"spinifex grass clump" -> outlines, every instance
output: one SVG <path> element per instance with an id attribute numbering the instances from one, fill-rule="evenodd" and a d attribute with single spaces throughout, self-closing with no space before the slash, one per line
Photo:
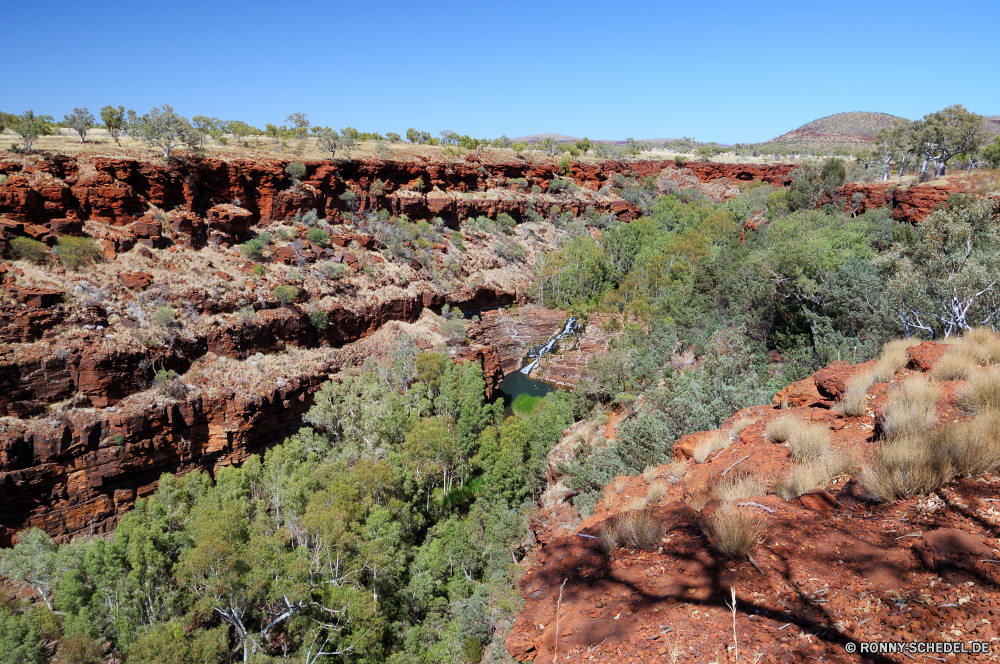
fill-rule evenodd
<path id="1" fill-rule="evenodd" d="M 632 549 L 651 550 L 656 546 L 665 531 L 665 525 L 647 509 L 630 509 L 610 517 L 602 522 L 599 538 L 599 544 L 602 551 L 607 552 L 619 547 Z"/>
<path id="2" fill-rule="evenodd" d="M 735 506 L 727 503 L 705 521 L 703 528 L 712 546 L 720 553 L 728 558 L 737 559 L 748 555 L 764 533 L 766 528 L 764 518 L 758 509 L 750 506 Z"/>

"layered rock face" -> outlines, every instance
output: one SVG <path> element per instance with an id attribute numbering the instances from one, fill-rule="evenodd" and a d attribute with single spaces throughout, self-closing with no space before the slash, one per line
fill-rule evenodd
<path id="1" fill-rule="evenodd" d="M 9 177 L 0 187 L 0 215 L 18 223 L 48 226 L 55 220 L 58 227 L 82 218 L 124 226 L 141 218 L 151 205 L 166 211 L 179 207 L 199 217 L 208 217 L 207 228 L 218 226 L 239 235 L 241 214 L 248 222 L 288 218 L 297 212 L 316 209 L 333 220 L 352 206 L 340 196 L 349 190 L 357 196 L 353 204 L 361 210 L 386 209 L 415 218 L 440 216 L 449 222 L 480 215 L 494 217 L 503 211 L 520 220 L 531 205 L 543 215 L 554 204 L 582 213 L 588 205 L 599 211 L 634 216 L 638 209 L 614 194 L 597 194 L 615 173 L 647 177 L 668 169 L 686 172 L 701 182 L 762 180 L 779 185 L 789 182 L 792 165 L 760 166 L 703 162 L 681 165 L 671 161 L 577 163 L 563 176 L 554 160 L 535 164 L 523 159 L 505 163 L 477 162 L 471 154 L 465 160 L 448 163 L 427 161 L 335 162 L 306 162 L 307 173 L 301 186 L 295 187 L 286 172 L 287 161 L 225 161 L 217 159 L 194 159 L 166 164 L 118 158 L 78 159 L 59 157 L 31 162 L 0 162 L 0 173 Z M 563 177 L 583 187 L 575 196 L 548 194 L 551 181 Z M 543 193 L 529 198 L 527 191 L 537 185 Z M 377 179 L 383 182 L 382 191 L 370 189 Z M 236 225 L 228 229 L 235 210 Z"/>
<path id="2" fill-rule="evenodd" d="M 874 362 L 857 365 L 838 362 L 780 392 L 772 404 L 748 408 L 727 419 L 719 432 L 698 432 L 682 438 L 673 447 L 674 460 L 686 468 L 666 464 L 645 476 L 615 478 L 591 518 L 581 519 L 557 484 L 530 522 L 541 546 L 519 583 L 525 604 L 506 640 L 508 652 L 519 661 L 596 661 L 618 663 L 645 661 L 733 661 L 735 638 L 743 661 L 778 662 L 830 661 L 855 663 L 873 661 L 850 648 L 860 642 L 949 640 L 995 642 L 1000 614 L 999 513 L 995 503 L 1000 479 L 995 473 L 979 473 L 950 482 L 931 494 L 879 504 L 850 471 L 816 482 L 819 486 L 788 502 L 773 494 L 794 465 L 789 444 L 775 442 L 766 434 L 771 421 L 791 415 L 828 433 L 833 454 L 849 454 L 863 464 L 877 447 L 887 401 L 903 381 L 931 372 L 949 346 L 928 342 L 908 349 L 908 363 L 887 383 L 874 383 L 869 391 L 864 415 L 843 416 L 831 408 L 853 376 L 871 370 Z M 749 555 L 728 559 L 711 546 L 706 524 L 737 506 L 758 516 L 763 528 Z M 614 544 L 601 548 L 602 531 L 617 532 L 642 510 L 660 534 L 646 550 Z M 956 398 L 965 381 L 937 381 L 936 427 L 968 418 Z M 767 495 L 738 494 L 727 506 L 718 489 L 735 478 L 758 477 L 768 488 Z M 697 463 L 692 459 L 700 443 L 738 430 L 732 444 Z M 590 434 L 577 426 L 552 452 L 565 457 Z M 953 661 L 990 661 L 986 654 Z"/>

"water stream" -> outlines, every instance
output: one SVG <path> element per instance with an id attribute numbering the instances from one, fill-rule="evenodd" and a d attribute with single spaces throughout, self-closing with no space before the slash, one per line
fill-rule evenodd
<path id="1" fill-rule="evenodd" d="M 576 317 L 570 316 L 567 320 L 564 328 L 561 332 L 549 339 L 546 343 L 539 347 L 530 349 L 527 356 L 533 359 L 529 364 L 521 368 L 519 372 L 527 376 L 530 374 L 541 358 L 555 347 L 557 343 L 567 336 L 575 334 L 576 330 Z"/>

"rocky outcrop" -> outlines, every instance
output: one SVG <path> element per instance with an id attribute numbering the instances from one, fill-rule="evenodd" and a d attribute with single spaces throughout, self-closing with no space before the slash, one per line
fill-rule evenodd
<path id="1" fill-rule="evenodd" d="M 949 196 L 960 191 L 957 186 L 927 185 L 916 185 L 904 188 L 888 183 L 865 184 L 849 183 L 840 189 L 839 194 L 844 200 L 845 212 L 861 214 L 869 210 L 884 207 L 892 208 L 891 216 L 895 220 L 901 222 L 918 223 L 940 206 L 947 206 L 947 200 Z"/>
<path id="2" fill-rule="evenodd" d="M 635 208 L 614 194 L 596 194 L 616 172 L 644 177 L 669 169 L 687 172 L 703 183 L 718 180 L 762 180 L 775 184 L 787 183 L 792 165 L 763 166 L 701 162 L 680 165 L 676 161 L 578 162 L 564 175 L 552 159 L 536 163 L 521 159 L 508 162 L 479 161 L 473 154 L 460 161 L 438 162 L 427 160 L 395 161 L 305 162 L 307 173 L 301 184 L 294 184 L 285 172 L 288 161 L 226 161 L 212 158 L 175 160 L 167 163 L 115 158 L 71 158 L 58 156 L 31 164 L 18 161 L 0 162 L 0 173 L 10 177 L 0 187 L 0 215 L 15 222 L 47 225 L 58 219 L 56 233 L 78 232 L 73 223 L 77 220 L 92 220 L 127 226 L 142 218 L 151 206 L 168 211 L 179 208 L 208 220 L 208 228 L 239 236 L 249 223 L 290 217 L 298 212 L 316 209 L 334 220 L 350 206 L 339 197 L 350 189 L 360 210 L 386 209 L 415 218 L 443 216 L 447 222 L 481 214 L 494 217 L 503 212 L 521 219 L 533 203 L 535 211 L 545 215 L 553 204 L 580 213 L 586 208 L 635 216 Z M 549 185 L 556 178 L 568 178 L 583 188 L 578 194 L 549 192 Z M 542 199 L 525 191 L 534 185 L 542 189 Z M 424 184 L 423 192 L 411 188 L 418 180 Z M 373 193 L 371 186 L 378 179 L 383 187 Z M 524 179 L 526 186 L 507 184 Z"/>
<path id="3" fill-rule="evenodd" d="M 75 417 L 11 425 L 0 436 L 0 546 L 10 545 L 15 532 L 29 526 L 40 527 L 63 542 L 75 535 L 108 531 L 136 499 L 152 494 L 162 473 L 177 473 L 199 468 L 214 473 L 219 467 L 240 462 L 291 432 L 312 402 L 312 394 L 325 379 L 330 367 L 320 367 L 317 372 L 288 380 L 286 385 L 258 398 L 247 399 L 231 394 L 215 398 L 194 398 L 165 406 L 139 407 L 125 411 L 90 413 Z"/>
<path id="4" fill-rule="evenodd" d="M 1000 574 L 996 536 L 1000 517 L 994 502 L 1000 480 L 993 472 L 957 479 L 932 494 L 878 505 L 857 480 L 842 474 L 788 502 L 773 494 L 794 463 L 788 445 L 771 442 L 766 433 L 769 420 L 790 415 L 828 430 L 831 450 L 867 460 L 878 444 L 877 424 L 893 384 L 877 382 L 869 391 L 870 410 L 861 416 L 845 416 L 831 409 L 832 399 L 843 393 L 847 379 L 868 367 L 838 362 L 786 389 L 782 404 L 747 408 L 723 422 L 720 432 L 698 432 L 682 438 L 673 447 L 674 460 L 687 462 L 685 474 L 667 464 L 636 477 L 619 477 L 607 488 L 592 517 L 581 520 L 571 506 L 572 492 L 564 491 L 529 520 L 540 546 L 531 556 L 518 585 L 525 603 L 506 639 L 507 652 L 519 661 L 591 660 L 613 663 L 660 661 L 733 661 L 734 629 L 740 652 L 767 664 L 816 660 L 856 663 L 869 660 L 853 652 L 857 642 L 932 641 L 947 633 L 959 639 L 990 641 L 999 638 L 993 617 L 1000 614 Z M 749 557 L 727 558 L 712 548 L 704 526 L 723 509 L 714 488 L 737 472 L 767 479 L 767 495 L 741 495 L 737 501 L 764 525 Z M 664 498 L 648 503 L 646 516 L 663 534 L 643 550 L 621 547 L 601 548 L 601 532 L 630 519 L 647 500 L 652 483 L 658 483 Z M 933 368 L 946 346 L 929 342 L 909 348 L 910 363 L 892 378 L 895 384 Z M 738 420 L 751 420 L 732 444 L 698 465 L 691 458 L 697 443 L 727 430 Z M 936 411 L 941 424 L 969 416 L 955 407 L 955 394 L 964 381 L 939 381 L 942 392 Z M 553 451 L 565 457 L 584 439 L 593 439 L 577 424 Z M 546 495 L 560 493 L 558 483 Z"/>

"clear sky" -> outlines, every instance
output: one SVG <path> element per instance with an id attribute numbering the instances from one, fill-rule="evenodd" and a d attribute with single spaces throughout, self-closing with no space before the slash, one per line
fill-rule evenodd
<path id="1" fill-rule="evenodd" d="M 3 8 L 3 63 L 0 67 L 0 111 L 48 113 L 59 119 L 78 105 L 94 111 L 109 103 L 143 112 L 167 102 L 184 115 L 280 124 L 290 112 L 306 112 L 314 124 L 403 133 L 409 126 L 434 133 L 447 129 L 487 138 L 549 132 L 603 139 L 681 137 L 730 143 L 766 140 L 814 119 L 841 111 L 882 111 L 913 119 L 956 102 L 985 115 L 1000 114 L 1000 58 L 997 53 L 998 0 L 939 2 L 865 2 L 587 1 L 343 2 L 108 1 L 104 2 L 8 2 Z"/>

